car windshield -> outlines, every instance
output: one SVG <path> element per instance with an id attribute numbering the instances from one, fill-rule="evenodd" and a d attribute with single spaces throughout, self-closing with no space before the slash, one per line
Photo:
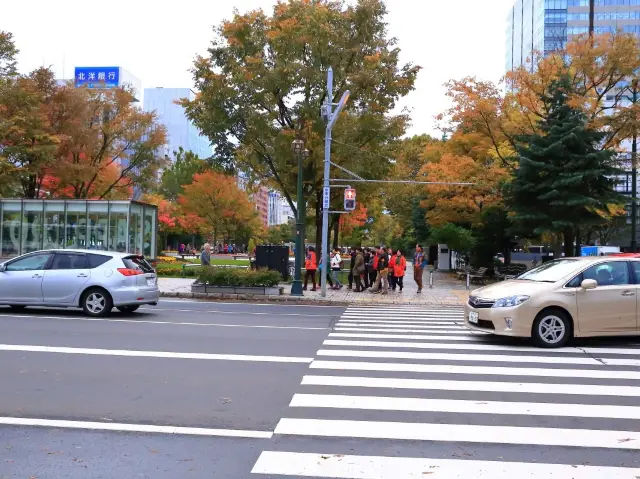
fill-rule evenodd
<path id="1" fill-rule="evenodd" d="M 516 279 L 543 282 L 556 282 L 573 273 L 578 265 L 578 260 L 572 259 L 560 259 L 545 263 L 522 274 Z"/>

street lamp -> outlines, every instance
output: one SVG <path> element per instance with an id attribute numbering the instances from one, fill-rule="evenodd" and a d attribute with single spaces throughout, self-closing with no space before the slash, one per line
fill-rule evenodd
<path id="1" fill-rule="evenodd" d="M 303 172 L 304 160 L 309 157 L 309 150 L 305 148 L 304 141 L 299 137 L 292 141 L 292 151 L 298 162 L 297 195 L 296 235 L 295 273 L 294 280 L 292 284 L 291 295 L 296 296 L 302 296 L 303 292 L 302 279 L 301 275 L 302 269 L 302 264 L 304 260 L 305 244 L 304 240 L 305 236 L 305 215 L 306 209 L 303 194 Z"/>

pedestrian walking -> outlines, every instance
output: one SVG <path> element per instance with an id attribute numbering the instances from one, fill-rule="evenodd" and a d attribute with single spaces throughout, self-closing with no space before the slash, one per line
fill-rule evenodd
<path id="1" fill-rule="evenodd" d="M 388 248 L 387 255 L 388 260 L 390 265 L 387 279 L 388 277 L 389 286 L 392 291 L 396 290 L 394 271 L 391 263 L 394 256 L 392 248 Z"/>
<path id="2" fill-rule="evenodd" d="M 418 286 L 418 290 L 417 293 L 421 293 L 423 286 L 423 275 L 424 269 L 427 264 L 427 259 L 420 244 L 416 244 L 416 253 L 414 259 L 414 279 Z"/>
<path id="3" fill-rule="evenodd" d="M 318 264 L 318 271 L 320 275 L 320 279 L 324 270 L 324 274 L 326 274 L 326 278 L 327 282 L 332 289 L 333 289 L 333 282 L 330 273 L 330 271 L 323 267 L 323 263 Z"/>
<path id="4" fill-rule="evenodd" d="M 388 275 L 389 265 L 388 254 L 384 247 L 380 247 L 378 256 L 377 269 L 378 273 L 377 275 L 376 282 L 373 289 L 375 294 L 376 293 L 388 294 Z"/>
<path id="5" fill-rule="evenodd" d="M 363 276 L 364 282 L 364 288 L 369 289 L 372 284 L 370 280 L 371 273 L 372 269 L 372 257 L 369 248 L 364 248 L 363 254 L 365 266 L 365 272 Z"/>
<path id="6" fill-rule="evenodd" d="M 354 265 L 353 270 L 353 274 L 355 282 L 356 287 L 355 292 L 363 292 L 363 281 L 366 271 L 365 265 L 364 254 L 362 248 L 358 247 L 355 252 L 357 252 L 353 261 Z"/>
<path id="7" fill-rule="evenodd" d="M 349 283 L 348 288 L 351 291 L 352 287 L 355 277 L 354 279 L 355 274 L 354 272 L 355 260 L 357 256 L 357 253 L 355 248 L 351 248 L 350 255 L 350 268 L 348 278 Z"/>
<path id="8" fill-rule="evenodd" d="M 394 282 L 394 287 L 398 286 L 400 294 L 403 290 L 403 282 L 406 270 L 406 259 L 400 250 L 398 250 L 392 260 L 391 269 L 393 270 Z"/>
<path id="9" fill-rule="evenodd" d="M 337 290 L 342 289 L 343 286 L 339 280 L 339 273 L 341 269 L 342 259 L 339 252 L 339 248 L 335 248 L 333 253 L 331 257 L 330 267 L 331 266 L 332 277 L 334 284 L 333 289 Z"/>
<path id="10" fill-rule="evenodd" d="M 379 275 L 378 269 L 379 255 L 379 250 L 380 249 L 376 248 L 372 250 L 372 268 L 370 280 L 371 284 L 371 288 L 372 292 L 376 292 L 376 283 L 379 289 L 380 284 L 381 283 L 377 282 Z"/>
<path id="11" fill-rule="evenodd" d="M 308 280 L 311 279 L 312 281 L 313 287 L 311 291 L 317 291 L 316 279 L 317 265 L 317 259 L 314 247 L 310 246 L 305 260 L 305 266 L 304 291 L 306 291 L 308 286 Z"/>
<path id="12" fill-rule="evenodd" d="M 210 243 L 205 243 L 202 250 L 200 257 L 202 267 L 203 266 L 211 266 L 211 248 L 209 244 Z"/>

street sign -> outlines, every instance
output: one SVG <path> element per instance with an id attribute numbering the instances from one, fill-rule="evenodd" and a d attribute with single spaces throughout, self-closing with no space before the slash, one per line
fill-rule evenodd
<path id="1" fill-rule="evenodd" d="M 344 195 L 344 211 L 351 211 L 355 210 L 356 204 L 356 190 L 352 188 L 346 188 Z"/>
<path id="2" fill-rule="evenodd" d="M 329 210 L 330 208 L 330 187 L 324 187 L 323 190 L 323 210 Z"/>
<path id="3" fill-rule="evenodd" d="M 75 67 L 75 87 L 87 86 L 89 88 L 116 88 L 120 86 L 120 67 Z"/>

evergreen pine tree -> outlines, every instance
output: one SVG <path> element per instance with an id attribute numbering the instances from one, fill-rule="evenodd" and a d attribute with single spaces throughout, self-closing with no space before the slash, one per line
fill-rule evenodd
<path id="1" fill-rule="evenodd" d="M 545 232 L 563 233 L 565 240 L 565 255 L 574 256 L 573 242 L 578 228 L 603 222 L 602 212 L 608 210 L 608 205 L 624 203 L 624 198 L 614 191 L 615 177 L 622 172 L 614 164 L 615 151 L 599 148 L 605 134 L 589 128 L 584 113 L 568 104 L 571 87 L 568 77 L 564 76 L 550 83 L 541 98 L 542 102 L 548 106 L 548 116 L 538 124 L 539 134 L 518 137 L 518 168 L 510 188 L 514 223 L 519 229 L 537 234 Z"/>

